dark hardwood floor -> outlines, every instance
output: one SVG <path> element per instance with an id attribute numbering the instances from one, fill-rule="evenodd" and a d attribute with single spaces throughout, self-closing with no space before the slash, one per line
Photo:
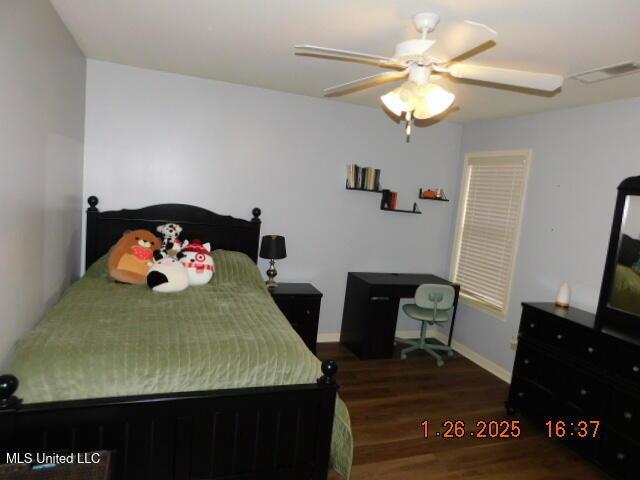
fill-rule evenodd
<path id="1" fill-rule="evenodd" d="M 318 344 L 318 358 L 335 359 L 339 366 L 338 380 L 341 396 L 349 408 L 355 440 L 352 480 L 397 479 L 401 480 L 426 479 L 537 479 L 553 480 L 564 479 L 588 480 L 608 478 L 603 472 L 557 442 L 546 439 L 543 431 L 518 416 L 509 417 L 503 408 L 509 385 L 458 354 L 441 368 L 437 368 L 434 361 L 423 352 L 415 352 L 403 361 L 399 359 L 361 361 L 337 343 Z M 441 423 L 449 419 L 462 420 L 474 430 L 477 420 L 520 420 L 522 435 L 514 439 L 480 439 L 468 436 L 462 439 L 445 439 L 435 436 L 435 430 L 444 431 Z M 428 420 L 431 432 L 428 439 L 423 438 L 422 420 Z M 329 479 L 341 478 L 332 472 Z"/>

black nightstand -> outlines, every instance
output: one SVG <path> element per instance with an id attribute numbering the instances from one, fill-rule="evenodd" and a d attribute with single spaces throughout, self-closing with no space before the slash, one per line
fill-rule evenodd
<path id="1" fill-rule="evenodd" d="M 322 293 L 309 283 L 278 283 L 278 286 L 270 290 L 273 299 L 295 330 L 314 354 L 316 353 L 316 347 L 319 317 Z"/>

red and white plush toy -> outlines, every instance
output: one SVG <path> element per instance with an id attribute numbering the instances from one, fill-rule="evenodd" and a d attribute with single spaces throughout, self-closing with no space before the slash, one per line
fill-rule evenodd
<path id="1" fill-rule="evenodd" d="M 198 239 L 190 243 L 186 240 L 182 243 L 182 248 L 178 256 L 180 261 L 186 269 L 189 279 L 189 285 L 194 286 L 205 285 L 211 280 L 215 270 L 215 264 L 211 252 L 211 245 L 208 243 L 202 244 Z"/>

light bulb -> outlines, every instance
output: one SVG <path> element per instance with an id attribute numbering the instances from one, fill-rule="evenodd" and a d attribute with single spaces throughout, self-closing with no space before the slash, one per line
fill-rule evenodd
<path id="1" fill-rule="evenodd" d="M 424 87 L 423 95 L 421 96 L 420 101 L 416 103 L 413 115 L 415 118 L 422 119 L 426 119 L 442 113 L 449 108 L 455 99 L 455 95 L 449 92 L 440 86 L 434 84 L 430 84 Z"/>
<path id="2" fill-rule="evenodd" d="M 400 94 L 400 88 L 397 88 L 380 97 L 381 100 L 387 109 L 397 116 L 401 116 L 403 111 L 405 111 L 408 109 L 408 105 L 401 99 Z"/>

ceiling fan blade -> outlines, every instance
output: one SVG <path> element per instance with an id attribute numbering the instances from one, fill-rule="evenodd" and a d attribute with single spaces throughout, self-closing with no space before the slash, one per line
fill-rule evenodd
<path id="1" fill-rule="evenodd" d="M 483 24 L 466 20 L 463 22 L 451 22 L 440 25 L 436 31 L 436 44 L 426 52 L 426 56 L 436 59 L 436 63 L 447 63 L 467 52 L 497 38 L 497 32 L 489 27 Z"/>
<path id="2" fill-rule="evenodd" d="M 561 87 L 564 79 L 561 75 L 541 73 L 474 65 L 461 63 L 452 65 L 448 69 L 448 74 L 456 78 L 482 81 L 546 91 L 553 91 Z"/>
<path id="3" fill-rule="evenodd" d="M 334 86 L 324 89 L 324 96 L 346 93 L 360 87 L 371 86 L 401 79 L 407 76 L 410 70 L 406 69 L 405 70 L 396 72 L 384 72 Z"/>
<path id="4" fill-rule="evenodd" d="M 295 49 L 300 53 L 329 57 L 335 57 L 340 59 L 349 60 L 360 62 L 372 63 L 382 67 L 399 68 L 406 68 L 407 65 L 395 59 L 388 57 L 364 53 L 318 46 L 308 45 L 295 45 Z"/>

